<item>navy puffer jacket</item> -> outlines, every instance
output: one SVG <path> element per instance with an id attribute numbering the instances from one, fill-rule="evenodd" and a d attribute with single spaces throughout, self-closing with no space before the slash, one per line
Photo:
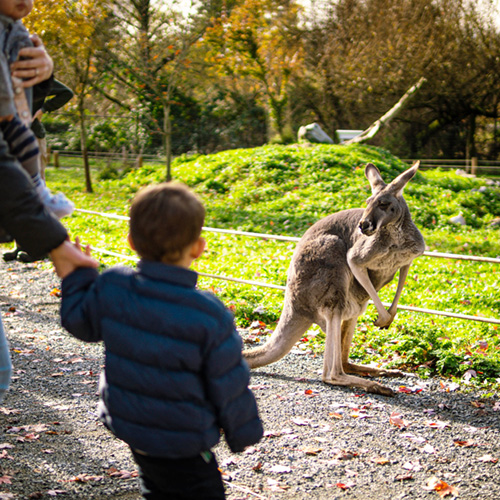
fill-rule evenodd
<path id="1" fill-rule="evenodd" d="M 196 289 L 197 274 L 191 270 L 149 261 L 140 261 L 137 271 L 127 267 L 115 267 L 99 275 L 95 269 L 78 269 L 63 280 L 61 314 L 63 326 L 75 337 L 88 342 L 105 341 L 105 369 L 101 379 L 100 418 L 111 431 L 135 450 L 157 457 L 174 458 L 188 458 L 210 449 L 219 441 L 222 428 L 231 451 L 237 452 L 258 441 L 263 432 L 254 397 L 248 386 L 249 370 L 241 354 L 241 340 L 235 329 L 232 315 L 214 295 Z"/>

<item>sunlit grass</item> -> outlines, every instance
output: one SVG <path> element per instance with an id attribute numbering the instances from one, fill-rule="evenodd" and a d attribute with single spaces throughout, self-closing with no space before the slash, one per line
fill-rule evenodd
<path id="1" fill-rule="evenodd" d="M 173 165 L 174 176 L 192 187 L 202 198 L 207 208 L 206 226 L 294 236 L 299 236 L 315 221 L 335 211 L 363 205 L 370 192 L 361 167 L 368 161 L 374 162 L 389 181 L 407 166 L 383 150 L 366 147 L 320 146 L 309 148 L 275 146 L 246 150 L 227 151 L 215 155 L 180 158 Z M 370 305 L 360 322 L 351 354 L 364 362 L 373 361 L 416 371 L 421 375 L 440 374 L 459 377 L 468 370 L 474 369 L 478 376 L 472 381 L 495 384 L 500 376 L 500 357 L 497 325 L 401 311 L 390 330 L 380 330 L 372 326 L 376 312 Z M 405 197 L 431 251 L 481 255 L 495 257 L 500 255 L 499 228 L 489 224 L 500 212 L 500 191 L 491 187 L 483 194 L 477 190 L 485 184 L 484 180 L 460 177 L 450 172 L 426 171 L 418 174 L 405 190 Z M 500 283 L 497 264 L 422 257 L 414 261 L 400 303 L 418 307 L 500 319 Z M 47 181 L 52 191 L 63 191 L 80 208 L 127 216 L 131 199 L 139 187 L 164 180 L 164 165 L 147 163 L 141 171 L 94 163 L 92 171 L 94 194 L 85 193 L 83 169 L 76 159 L 61 158 L 63 169 L 48 169 Z M 209 248 L 194 266 L 200 272 L 284 286 L 295 243 L 205 232 Z M 233 311 L 238 326 L 247 327 L 257 319 L 273 329 L 279 317 L 283 298 L 283 291 L 200 277 L 199 287 L 214 291 Z M 86 243 L 130 256 L 134 255 L 126 244 L 127 223 L 77 212 L 64 220 L 73 237 L 77 235 Z M 315 326 L 308 333 L 308 347 L 322 350 L 323 336 Z M 391 303 L 396 287 L 396 280 L 380 292 L 383 301 Z M 469 225 L 457 226 L 450 223 L 449 218 L 461 212 Z M 106 266 L 122 263 L 120 259 L 99 255 L 99 260 Z"/>

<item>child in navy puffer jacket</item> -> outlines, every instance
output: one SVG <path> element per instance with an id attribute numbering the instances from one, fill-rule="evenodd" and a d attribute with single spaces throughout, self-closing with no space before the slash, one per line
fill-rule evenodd
<path id="1" fill-rule="evenodd" d="M 88 342 L 105 341 L 105 368 L 100 385 L 99 417 L 113 433 L 128 444 L 139 467 L 144 499 L 183 499 L 204 500 L 225 498 L 221 476 L 211 448 L 219 441 L 221 428 L 231 451 L 238 452 L 260 440 L 263 431 L 254 396 L 248 387 L 249 370 L 241 355 L 241 340 L 235 329 L 232 315 L 214 295 L 196 289 L 197 274 L 188 267 L 202 254 L 206 242 L 200 237 L 205 211 L 199 199 L 182 184 L 163 183 L 143 190 L 135 197 L 130 212 L 129 244 L 141 257 L 137 270 L 123 267 L 112 268 L 99 275 L 95 269 L 77 269 L 63 278 L 61 314 L 63 326 L 74 336 Z"/>

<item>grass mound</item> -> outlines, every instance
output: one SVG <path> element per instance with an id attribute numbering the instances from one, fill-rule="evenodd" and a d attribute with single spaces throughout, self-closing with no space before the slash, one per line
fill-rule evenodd
<path id="1" fill-rule="evenodd" d="M 381 149 L 361 145 L 344 146 L 319 145 L 311 147 L 292 145 L 226 151 L 211 155 L 180 157 L 172 165 L 174 177 L 190 186 L 201 196 L 207 208 L 206 226 L 280 235 L 299 236 L 313 223 L 332 212 L 363 205 L 371 190 L 364 175 L 364 164 L 374 162 L 388 183 L 409 165 Z M 437 373 L 457 377 L 464 375 L 473 382 L 496 385 L 500 379 L 500 348 L 497 325 L 401 311 L 392 327 L 385 332 L 372 327 L 375 311 L 371 306 L 360 322 L 353 348 L 353 355 L 365 363 L 370 361 L 416 371 L 423 376 Z M 498 257 L 500 253 L 499 226 L 491 224 L 500 214 L 500 187 L 487 179 L 463 177 L 449 171 L 420 171 L 405 189 L 405 198 L 430 251 Z M 418 307 L 500 319 L 500 290 L 497 264 L 421 257 L 413 265 L 400 303 Z M 252 238 L 206 232 L 208 250 L 197 264 L 197 271 L 285 286 L 288 264 L 295 245 L 291 242 Z M 141 186 L 163 181 L 165 172 L 162 164 L 147 164 L 139 170 L 128 169 L 94 182 L 95 194 L 83 194 L 83 174 L 81 166 L 69 166 L 60 170 L 48 169 L 48 184 L 51 189 L 63 191 L 81 208 L 127 215 L 130 200 Z M 202 278 L 199 286 L 213 290 L 234 312 L 238 326 L 252 327 L 258 339 L 272 328 L 279 317 L 283 295 L 281 291 L 225 281 Z M 71 232 L 95 246 L 130 255 L 125 239 L 127 228 L 124 222 L 94 217 L 77 212 L 65 221 Z M 317 328 L 312 328 L 303 340 L 302 348 L 322 350 L 323 337 Z M 380 293 L 382 300 L 390 303 L 396 288 L 396 279 Z M 456 225 L 449 220 L 460 213 L 468 225 Z M 94 178 L 98 178 L 103 166 L 95 164 Z M 106 265 L 117 263 L 116 259 L 102 257 Z"/>

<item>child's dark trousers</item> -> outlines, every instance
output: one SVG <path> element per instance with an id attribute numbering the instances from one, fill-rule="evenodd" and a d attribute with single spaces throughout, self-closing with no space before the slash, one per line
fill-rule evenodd
<path id="1" fill-rule="evenodd" d="M 223 483 L 215 456 L 211 452 L 207 452 L 208 462 L 200 455 L 194 458 L 180 459 L 171 459 L 152 457 L 140 454 L 132 450 L 135 461 L 139 467 L 143 499 L 155 500 L 224 500 L 225 496 Z"/>

